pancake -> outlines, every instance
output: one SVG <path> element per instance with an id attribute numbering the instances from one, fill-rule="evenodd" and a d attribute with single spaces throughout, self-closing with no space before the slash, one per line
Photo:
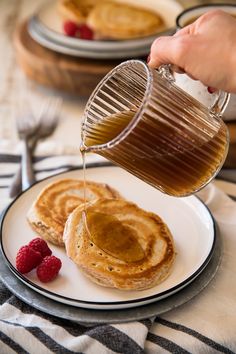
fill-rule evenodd
<path id="1" fill-rule="evenodd" d="M 122 39 L 129 39 L 149 36 L 161 31 L 164 27 L 164 22 L 161 16 L 156 13 L 156 12 L 136 6 L 110 1 L 102 1 L 93 8 L 90 12 L 87 19 L 87 24 L 96 34 L 99 38 L 108 38 L 117 40 Z"/>
<path id="2" fill-rule="evenodd" d="M 84 203 L 84 181 L 73 179 L 62 179 L 52 183 L 45 188 L 40 194 L 32 206 L 28 213 L 27 218 L 33 229 L 44 239 L 58 246 L 64 246 L 63 235 L 64 226 L 68 216 L 77 206 Z M 121 198 L 120 194 L 112 188 L 105 184 L 90 181 L 86 181 L 86 200 L 89 201 L 102 197 L 109 198 Z"/>
<path id="3" fill-rule="evenodd" d="M 98 2 L 98 0 L 60 0 L 58 3 L 58 11 L 63 19 L 65 20 L 69 20 L 78 24 L 80 24 L 85 23 L 88 15 L 93 8 Z"/>
<path id="4" fill-rule="evenodd" d="M 171 233 L 167 226 L 158 215 L 143 210 L 133 203 L 122 199 L 112 199 L 102 198 L 87 204 L 86 215 L 85 219 L 82 205 L 76 208 L 70 215 L 66 223 L 63 237 L 67 254 L 72 260 L 84 273 L 87 277 L 97 284 L 108 287 L 126 290 L 143 290 L 154 286 L 160 283 L 170 274 L 171 268 L 175 258 L 174 243 Z"/>

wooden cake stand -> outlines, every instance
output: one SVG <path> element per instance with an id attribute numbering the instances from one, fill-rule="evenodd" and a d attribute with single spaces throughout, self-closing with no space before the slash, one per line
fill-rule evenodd
<path id="1" fill-rule="evenodd" d="M 29 78 L 43 85 L 81 96 L 89 96 L 98 83 L 108 72 L 123 60 L 98 60 L 75 57 L 53 51 L 42 46 L 32 39 L 27 30 L 27 20 L 18 26 L 15 32 L 14 41 L 17 61 L 22 69 Z"/>

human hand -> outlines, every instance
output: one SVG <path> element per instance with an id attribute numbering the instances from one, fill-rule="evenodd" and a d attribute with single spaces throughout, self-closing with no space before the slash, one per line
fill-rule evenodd
<path id="1" fill-rule="evenodd" d="M 163 64 L 172 64 L 181 71 L 185 72 L 191 77 L 202 82 L 206 86 L 224 90 L 228 92 L 236 92 L 236 20 L 228 14 L 220 10 L 214 10 L 206 13 L 200 17 L 193 23 L 178 31 L 175 35 L 160 37 L 155 40 L 152 45 L 148 65 L 151 67 L 156 68 Z"/>

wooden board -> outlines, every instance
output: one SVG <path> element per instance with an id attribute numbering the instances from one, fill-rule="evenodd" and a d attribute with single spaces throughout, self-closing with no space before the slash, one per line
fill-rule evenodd
<path id="1" fill-rule="evenodd" d="M 43 47 L 31 38 L 27 30 L 27 22 L 25 21 L 16 28 L 14 36 L 14 44 L 17 61 L 22 69 L 29 78 L 41 84 L 67 92 L 82 96 L 89 96 L 100 80 L 113 68 L 121 62 L 121 60 L 96 60 L 80 58 L 58 53 Z"/>

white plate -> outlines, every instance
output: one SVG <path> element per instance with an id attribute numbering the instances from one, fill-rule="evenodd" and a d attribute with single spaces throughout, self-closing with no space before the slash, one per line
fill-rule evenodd
<path id="1" fill-rule="evenodd" d="M 59 53 L 66 54 L 71 56 L 75 56 L 83 58 L 96 59 L 120 59 L 138 57 L 144 56 L 148 54 L 150 50 L 150 45 L 143 47 L 132 48 L 128 49 L 114 50 L 101 50 L 95 49 L 89 50 L 81 48 L 78 48 L 72 45 L 66 45 L 57 40 L 51 39 L 42 31 L 41 27 L 39 27 L 37 21 L 36 23 L 33 17 L 28 24 L 28 28 L 29 32 L 33 39 L 43 46 L 47 48 L 55 51 Z"/>
<path id="2" fill-rule="evenodd" d="M 50 182 L 63 178 L 82 178 L 82 170 L 76 170 L 68 172 L 49 178 L 38 183 L 25 192 L 12 203 L 5 213 L 1 227 L 1 245 L 4 257 L 13 273 L 28 286 L 43 295 L 57 301 L 74 306 L 92 309 L 120 309 L 129 308 L 151 303 L 165 298 L 177 292 L 189 284 L 198 276 L 208 263 L 211 257 L 214 246 L 215 238 L 214 222 L 210 213 L 203 203 L 197 197 L 176 198 L 165 195 L 120 168 L 103 166 L 88 169 L 86 174 L 88 179 L 100 182 L 108 183 L 119 191 L 125 198 L 136 203 L 142 208 L 159 214 L 169 227 L 174 237 L 177 253 L 176 259 L 172 272 L 168 278 L 160 284 L 150 289 L 141 291 L 123 291 L 102 287 L 91 282 L 66 255 L 64 249 L 51 245 L 52 252 L 62 260 L 62 268 L 58 277 L 51 283 L 43 284 L 37 278 L 34 271 L 26 275 L 21 275 L 15 268 L 15 260 L 18 249 L 36 236 L 26 221 L 26 213 L 41 190 Z"/>
<path id="3" fill-rule="evenodd" d="M 102 57 L 102 53 L 110 58 L 122 57 L 122 52 L 124 51 L 123 57 L 127 57 L 128 53 L 135 55 L 145 55 L 149 52 L 151 44 L 156 37 L 161 34 L 172 33 L 175 29 L 176 24 L 175 23 L 176 18 L 183 9 L 183 8 L 176 0 L 138 0 L 128 0 L 125 2 L 147 8 L 157 12 L 162 15 L 167 25 L 167 29 L 165 32 L 154 34 L 156 35 L 132 40 L 108 41 L 86 40 L 65 36 L 62 29 L 62 20 L 59 15 L 56 7 L 57 5 L 57 1 L 51 1 L 50 3 L 46 3 L 29 22 L 29 31 L 32 37 L 39 43 L 48 48 L 71 55 L 86 56 L 94 58 L 95 54 L 98 58 Z"/>

